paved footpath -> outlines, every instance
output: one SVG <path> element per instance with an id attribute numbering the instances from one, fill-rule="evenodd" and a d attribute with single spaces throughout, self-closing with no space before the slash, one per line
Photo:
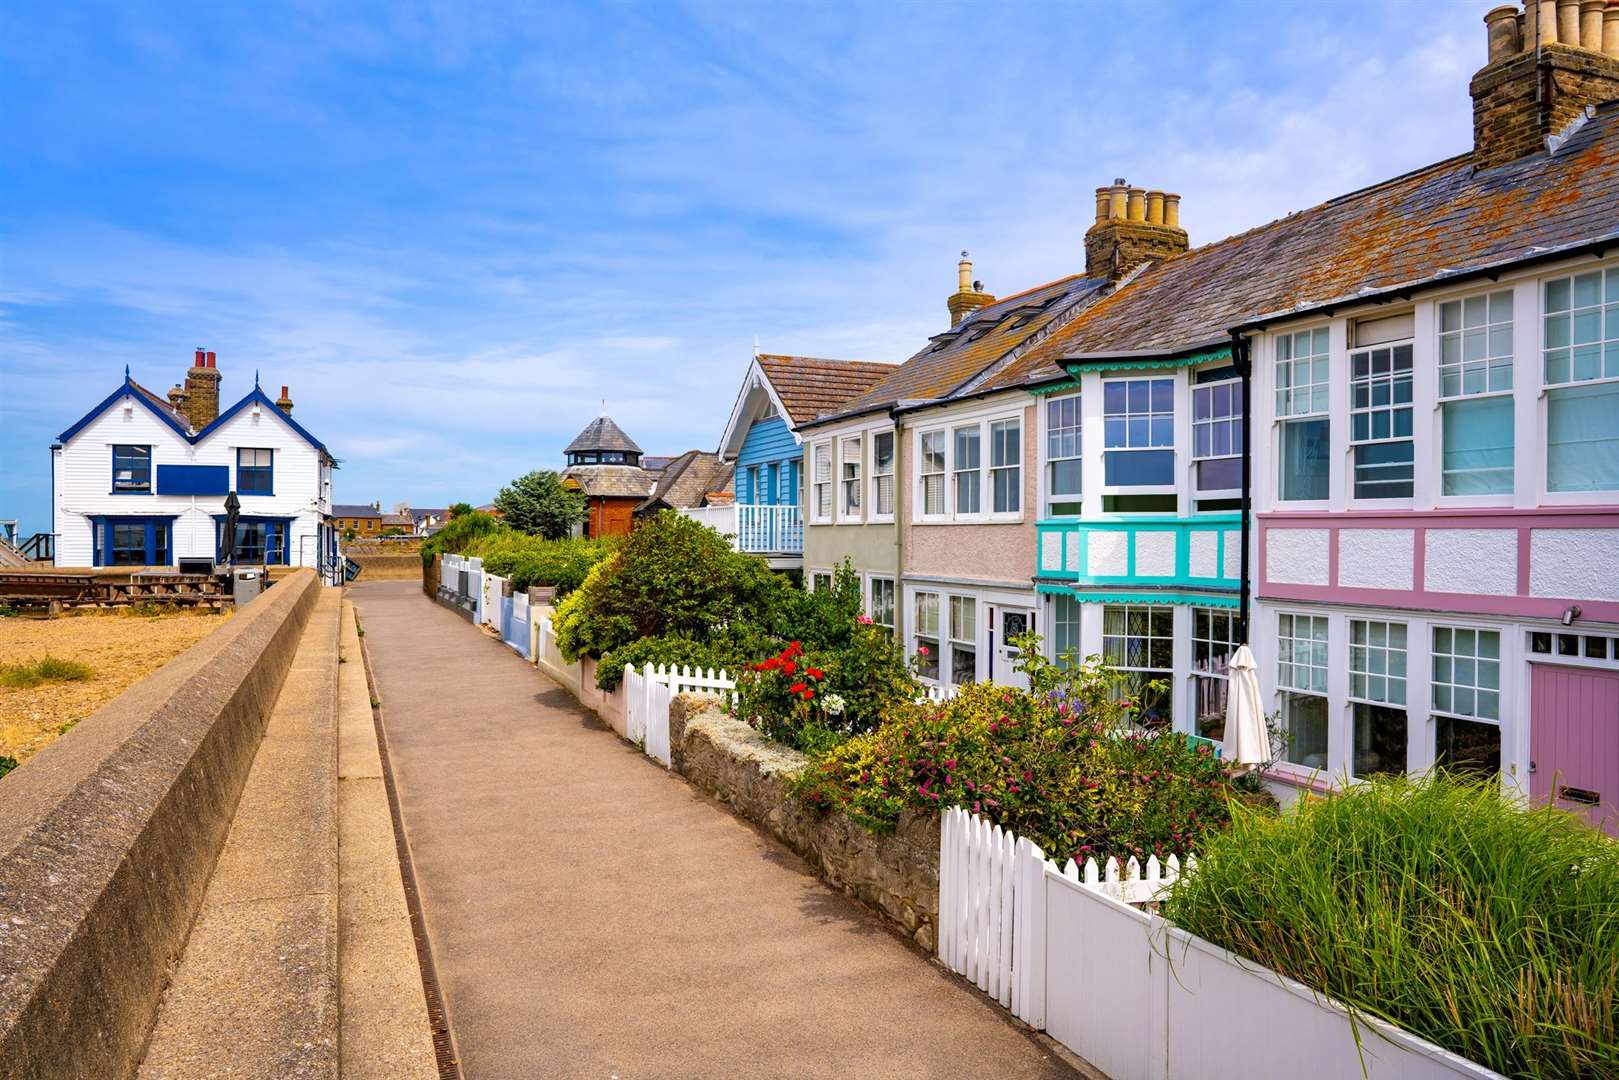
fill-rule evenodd
<path id="1" fill-rule="evenodd" d="M 1003 1013 L 884 929 L 870 912 L 820 883 L 800 859 L 634 749 L 516 654 L 425 597 L 416 582 L 376 582 L 350 589 L 364 629 L 435 962 L 466 1077 L 882 1077 L 1053 1078 L 1077 1075 Z"/>

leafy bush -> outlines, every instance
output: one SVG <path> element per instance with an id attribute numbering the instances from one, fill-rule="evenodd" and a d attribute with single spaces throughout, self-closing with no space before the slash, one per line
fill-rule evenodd
<path id="1" fill-rule="evenodd" d="M 47 655 L 39 660 L 29 663 L 0 665 L 0 686 L 15 688 L 31 688 L 47 682 L 85 681 L 93 676 L 93 668 L 81 662 Z"/>
<path id="2" fill-rule="evenodd" d="M 423 544 L 424 561 L 429 564 L 436 554 L 458 554 L 482 559 L 485 571 L 511 580 L 516 589 L 526 589 L 532 586 L 554 586 L 562 597 L 578 588 L 592 566 L 614 550 L 615 541 L 607 539 L 590 540 L 578 539 L 548 540 L 512 529 L 491 515 L 475 511 L 457 517 Z"/>
<path id="3" fill-rule="evenodd" d="M 612 555 L 598 562 L 582 584 L 557 611 L 556 627 L 559 648 L 569 661 L 587 655 L 599 658 L 642 638 L 676 637 L 697 641 L 732 637 L 736 623 L 770 624 L 769 614 L 777 611 L 789 589 L 785 580 L 771 572 L 762 559 L 732 550 L 729 541 L 714 530 L 676 512 L 665 511 L 642 522 Z"/>
<path id="4" fill-rule="evenodd" d="M 615 649 L 600 659 L 597 670 L 597 686 L 610 692 L 621 683 L 625 666 L 641 666 L 648 664 L 688 665 L 693 667 L 718 669 L 734 673 L 754 654 L 754 650 L 744 648 L 729 640 L 711 639 L 706 641 L 688 637 L 668 636 L 643 638 Z"/>
<path id="5" fill-rule="evenodd" d="M 16 759 L 4 755 L 0 755 L 0 778 L 2 778 L 8 773 L 18 767 L 18 763 Z"/>
<path id="6" fill-rule="evenodd" d="M 1024 638 L 1021 664 L 1034 689 L 1025 691 L 992 684 L 971 684 L 944 705 L 890 705 L 877 729 L 815 754 L 795 782 L 795 793 L 813 806 L 840 810 L 873 831 L 891 830 L 903 812 L 964 806 L 1035 842 L 1053 859 L 1182 853 L 1200 850 L 1205 837 L 1228 824 L 1231 788 L 1211 750 L 1192 747 L 1181 734 L 1129 732 L 1125 704 L 1112 698 L 1110 671 L 1095 662 L 1065 671 L 1040 658 L 1036 638 Z"/>
<path id="7" fill-rule="evenodd" d="M 1501 798 L 1499 783 L 1438 776 L 1422 779 L 1382 778 L 1274 818 L 1238 811 L 1229 834 L 1209 839 L 1195 872 L 1174 889 L 1162 912 L 1185 929 L 1506 1075 L 1533 1077 L 1619 1076 L 1619 854 L 1614 843 L 1558 809 L 1526 810 Z"/>
<path id="8" fill-rule="evenodd" d="M 566 538 L 575 526 L 584 521 L 587 513 L 586 497 L 583 492 L 564 487 L 560 475 L 553 470 L 536 470 L 514 480 L 497 494 L 493 504 L 508 525 L 521 532 L 556 540 Z"/>

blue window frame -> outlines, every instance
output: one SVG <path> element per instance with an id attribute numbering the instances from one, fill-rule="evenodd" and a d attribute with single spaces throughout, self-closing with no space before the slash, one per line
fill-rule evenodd
<path id="1" fill-rule="evenodd" d="M 152 490 L 152 454 L 150 445 L 136 445 L 121 444 L 112 446 L 112 493 L 117 494 L 149 494 Z"/>
<path id="2" fill-rule="evenodd" d="M 237 490 L 239 494 L 264 495 L 273 495 L 273 451 L 269 449 L 247 448 L 237 448 Z"/>
<path id="3" fill-rule="evenodd" d="M 290 565 L 290 530 L 291 518 L 277 518 L 242 516 L 237 521 L 234 556 L 236 564 Z M 224 563 L 228 554 L 225 540 L 223 515 L 216 515 L 216 560 Z"/>
<path id="4" fill-rule="evenodd" d="M 106 516 L 96 516 L 91 519 L 93 534 L 93 561 L 95 566 L 167 566 L 172 564 L 172 518 Z"/>

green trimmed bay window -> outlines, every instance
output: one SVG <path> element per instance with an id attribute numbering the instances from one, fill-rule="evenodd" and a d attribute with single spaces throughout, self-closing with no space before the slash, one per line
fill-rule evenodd
<path id="1" fill-rule="evenodd" d="M 1619 491 L 1619 270 L 1585 272 L 1545 283 L 1543 377 L 1547 402 L 1547 490 L 1555 492 Z"/>
<path id="2" fill-rule="evenodd" d="M 167 566 L 172 564 L 172 517 L 95 516 L 91 519 L 93 538 L 93 562 L 95 566 Z"/>

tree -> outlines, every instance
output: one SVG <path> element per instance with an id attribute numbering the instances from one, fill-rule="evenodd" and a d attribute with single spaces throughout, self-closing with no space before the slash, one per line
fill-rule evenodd
<path id="1" fill-rule="evenodd" d="M 565 488 L 556 472 L 549 470 L 535 470 L 503 487 L 494 500 L 494 505 L 508 525 L 521 531 L 551 539 L 564 539 L 587 516 L 586 500 L 583 493 Z"/>
<path id="2" fill-rule="evenodd" d="M 467 516 L 475 511 L 471 504 L 464 502 L 457 502 L 448 507 L 448 514 L 451 518 Z"/>

